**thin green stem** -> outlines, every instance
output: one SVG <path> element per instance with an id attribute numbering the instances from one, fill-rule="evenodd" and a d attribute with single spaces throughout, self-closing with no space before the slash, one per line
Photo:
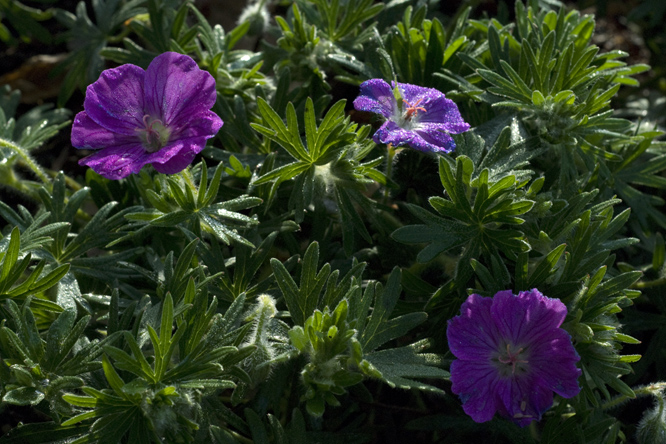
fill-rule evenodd
<path id="1" fill-rule="evenodd" d="M 659 286 L 666 284 L 666 278 L 660 278 L 655 280 L 644 282 L 639 282 L 634 285 L 633 288 L 640 289 L 644 289 L 651 288 Z"/>
<path id="2" fill-rule="evenodd" d="M 45 172 L 32 158 L 24 149 L 8 140 L 0 138 L 0 146 L 8 148 L 17 153 L 22 161 L 41 179 L 43 183 L 48 184 L 52 182 Z"/>
<path id="3" fill-rule="evenodd" d="M 658 392 L 663 391 L 666 387 L 666 382 L 657 382 L 644 386 L 640 386 L 632 389 L 636 396 L 636 398 L 650 395 L 654 395 Z M 602 405 L 602 409 L 605 410 L 611 409 L 620 405 L 629 400 L 634 399 L 626 395 L 620 395 L 607 402 Z"/>
<path id="4" fill-rule="evenodd" d="M 118 34 L 114 36 L 110 36 L 106 39 L 108 43 L 110 43 L 115 44 L 120 43 L 130 34 L 131 30 L 130 26 L 125 26 L 122 31 Z"/>
<path id="5" fill-rule="evenodd" d="M 395 157 L 396 151 L 392 144 L 387 145 L 387 150 L 386 159 L 387 157 L 386 176 L 387 186 L 385 186 L 384 191 L 384 197 L 383 195 L 384 204 L 388 204 L 389 194 L 389 190 L 388 183 L 391 179 L 392 167 L 393 161 Z"/>

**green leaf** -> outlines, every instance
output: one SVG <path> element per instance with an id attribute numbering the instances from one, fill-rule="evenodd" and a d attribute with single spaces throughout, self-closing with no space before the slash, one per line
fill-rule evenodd
<path id="1" fill-rule="evenodd" d="M 418 312 L 411 313 L 391 319 L 389 318 L 397 302 L 401 289 L 400 281 L 401 277 L 400 268 L 394 268 L 389 277 L 385 288 L 377 291 L 373 310 L 369 320 L 362 332 L 359 341 L 365 351 L 369 351 L 374 350 L 383 344 L 405 333 L 426 320 L 427 314 Z"/>
<path id="2" fill-rule="evenodd" d="M 257 124 L 251 124 L 254 129 L 278 143 L 293 157 L 301 161 L 307 162 L 311 161 L 310 153 L 307 152 L 300 139 L 294 106 L 290 102 L 287 106 L 287 115 L 290 128 L 285 125 L 280 117 L 263 98 L 259 97 L 257 103 L 259 111 L 269 127 L 265 127 Z"/>
<path id="3" fill-rule="evenodd" d="M 36 405 L 42 401 L 45 397 L 45 394 L 33 387 L 22 387 L 10 390 L 3 396 L 2 400 L 7 403 L 17 405 L 27 406 L 28 405 Z"/>
<path id="4" fill-rule="evenodd" d="M 566 248 L 566 244 L 561 244 L 549 253 L 539 262 L 530 275 L 528 283 L 524 289 L 526 290 L 538 287 L 548 279 L 552 274 L 556 272 L 556 265 L 559 261 Z"/>
<path id="5" fill-rule="evenodd" d="M 102 365 L 105 376 L 111 387 L 117 395 L 124 397 L 126 396 L 123 390 L 124 382 L 120 377 L 106 356 L 102 356 Z"/>
<path id="6" fill-rule="evenodd" d="M 417 260 L 422 263 L 426 263 L 432 260 L 440 254 L 454 248 L 462 246 L 469 242 L 473 238 L 476 233 L 476 229 L 454 222 L 450 222 L 444 219 L 434 215 L 419 207 L 415 207 L 410 205 L 409 210 L 426 222 L 432 222 L 425 225 L 411 225 L 399 228 L 390 235 L 395 240 L 402 243 L 428 243 L 429 245 L 419 252 Z"/>
<path id="7" fill-rule="evenodd" d="M 92 316 L 88 315 L 82 317 L 74 326 L 73 323 L 76 317 L 76 311 L 70 309 L 62 312 L 56 320 L 51 326 L 47 334 L 46 351 L 43 367 L 47 370 L 55 371 L 64 361 L 76 343 L 81 337 Z"/>
<path id="8" fill-rule="evenodd" d="M 436 379 L 446 379 L 450 377 L 450 373 L 440 368 L 443 364 L 442 358 L 434 354 L 420 353 L 430 345 L 426 339 L 404 347 L 394 348 L 366 354 L 365 358 L 381 373 L 381 379 L 392 387 L 407 389 L 411 388 L 443 394 L 443 390 L 435 386 L 413 380 L 417 378 Z"/>
<path id="9" fill-rule="evenodd" d="M 300 282 L 300 289 L 296 284 L 282 263 L 275 258 L 271 259 L 271 265 L 276 277 L 277 282 L 282 292 L 293 321 L 295 325 L 304 325 L 305 320 L 312 314 L 317 307 L 320 299 L 320 293 L 327 280 L 330 273 L 330 265 L 326 263 L 317 274 L 317 269 L 319 254 L 319 247 L 317 242 L 313 242 L 307 249 L 302 261 L 302 268 Z"/>
<path id="10" fill-rule="evenodd" d="M 57 424 L 54 422 L 42 422 L 40 423 L 32 423 L 20 425 L 9 431 L 2 439 L 2 444 L 17 444 L 30 443 L 53 442 L 66 442 L 88 431 L 89 429 L 89 424 L 77 425 L 71 425 Z"/>
<path id="11" fill-rule="evenodd" d="M 9 286 L 4 283 L 9 275 L 12 269 L 17 262 L 20 249 L 20 230 L 15 226 L 11 233 L 10 241 L 6 251 L 3 256 L 2 265 L 2 269 L 0 273 L 0 282 L 2 282 L 3 288 L 7 288 Z"/>

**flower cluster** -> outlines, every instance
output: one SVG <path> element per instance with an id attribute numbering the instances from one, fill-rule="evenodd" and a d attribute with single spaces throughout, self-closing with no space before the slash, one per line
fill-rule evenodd
<path id="1" fill-rule="evenodd" d="M 499 292 L 492 298 L 472 294 L 462 305 L 460 315 L 448 321 L 447 336 L 450 350 L 458 359 L 453 361 L 450 369 L 453 392 L 459 395 L 465 412 L 476 422 L 490 421 L 496 412 L 523 427 L 540 418 L 553 402 L 553 392 L 567 398 L 575 397 L 580 391 L 577 381 L 582 371 L 575 364 L 580 358 L 572 344 L 569 334 L 560 327 L 567 313 L 565 305 L 559 300 L 545 297 L 537 289 L 513 295 L 511 290 Z"/>
<path id="2" fill-rule="evenodd" d="M 172 174 L 184 169 L 203 148 L 207 139 L 215 136 L 224 122 L 210 110 L 216 101 L 215 81 L 209 73 L 199 69 L 195 61 L 188 56 L 168 51 L 156 57 L 146 70 L 131 64 L 104 71 L 96 82 L 88 86 L 83 111 L 78 113 L 73 124 L 71 138 L 73 147 L 99 151 L 79 161 L 109 179 L 120 179 L 139 172 L 144 165 L 151 163 L 158 172 Z M 361 94 L 353 101 L 356 109 L 380 114 L 387 119 L 373 137 L 376 143 L 407 145 L 422 151 L 449 153 L 455 149 L 455 144 L 450 134 L 458 134 L 468 130 L 471 126 L 463 120 L 456 105 L 438 90 L 398 82 L 393 89 L 383 79 L 371 79 L 361 84 Z M 401 104 L 396 100 L 396 96 L 401 97 Z"/>
<path id="3" fill-rule="evenodd" d="M 131 64 L 126 64 L 114 69 L 105 70 L 97 81 L 88 86 L 83 111 L 77 114 L 72 127 L 71 140 L 73 146 L 80 149 L 99 150 L 78 162 L 82 165 L 86 165 L 108 179 L 120 179 L 139 172 L 144 165 L 151 163 L 158 172 L 172 174 L 183 170 L 205 146 L 207 139 L 214 137 L 223 124 L 222 120 L 210 110 L 216 101 L 215 81 L 209 73 L 200 69 L 191 57 L 168 51 L 156 57 L 146 70 Z"/>
<path id="4" fill-rule="evenodd" d="M 477 422 L 489 421 L 497 411 L 523 427 L 539 417 L 553 404 L 553 392 L 571 398 L 580 391 L 576 378 L 582 373 L 575 365 L 579 358 L 567 333 L 560 326 L 566 315 L 566 308 L 559 300 L 547 298 L 535 289 L 515 295 L 510 291 L 498 292 L 493 299 L 472 294 L 461 307 L 461 315 L 449 321 L 447 334 L 451 351 L 458 359 L 451 364 L 452 391 L 460 396 L 465 411 Z M 119 179 L 138 172 L 145 164 L 151 164 L 160 173 L 175 173 L 185 168 L 222 126 L 222 120 L 210 110 L 216 99 L 215 81 L 209 73 L 202 71 L 189 56 L 169 52 L 156 57 L 146 71 L 130 64 L 104 71 L 98 80 L 88 87 L 83 111 L 76 116 L 72 131 L 72 143 L 76 148 L 97 149 L 96 153 L 79 161 L 110 179 Z M 387 119 L 373 137 L 376 143 L 407 145 L 422 151 L 449 153 L 456 148 L 451 136 L 468 130 L 471 126 L 463 120 L 456 105 L 435 89 L 400 83 L 389 86 L 383 79 L 371 79 L 361 84 L 361 94 L 353 101 L 356 109 L 380 114 Z"/>
<path id="5" fill-rule="evenodd" d="M 354 101 L 355 109 L 379 114 L 387 119 L 375 134 L 373 138 L 376 143 L 391 144 L 395 146 L 406 145 L 421 151 L 449 153 L 455 149 L 455 143 L 450 134 L 458 134 L 469 130 L 470 125 L 464 121 L 455 103 L 438 90 L 404 83 L 397 83 L 397 94 L 395 94 L 396 83 L 392 87 L 382 79 L 371 79 L 362 83 L 360 94 Z M 401 97 L 401 103 L 396 99 L 396 95 Z"/>

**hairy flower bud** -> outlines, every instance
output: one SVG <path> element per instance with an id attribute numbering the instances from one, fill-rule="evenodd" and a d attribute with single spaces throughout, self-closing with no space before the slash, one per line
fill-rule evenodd
<path id="1" fill-rule="evenodd" d="M 268 335 L 270 322 L 277 312 L 275 301 L 270 295 L 264 294 L 257 297 L 257 302 L 249 317 L 253 323 L 253 327 L 246 340 L 244 346 L 253 345 L 257 347 L 254 353 L 247 358 L 244 362 L 245 369 L 252 377 L 255 384 L 261 382 L 267 378 L 270 373 L 271 366 L 265 364 L 272 359 L 275 355 L 272 344 L 268 340 Z"/>
<path id="2" fill-rule="evenodd" d="M 666 442 L 666 418 L 665 401 L 661 393 L 656 396 L 657 401 L 655 407 L 647 411 L 644 415 L 639 424 L 636 437 L 639 444 L 653 444 Z"/>
<path id="3" fill-rule="evenodd" d="M 263 34 L 269 25 L 270 16 L 264 0 L 263 1 L 252 2 L 247 5 L 241 14 L 238 20 L 239 25 L 250 21 L 250 27 L 248 31 L 248 35 L 259 35 Z"/>

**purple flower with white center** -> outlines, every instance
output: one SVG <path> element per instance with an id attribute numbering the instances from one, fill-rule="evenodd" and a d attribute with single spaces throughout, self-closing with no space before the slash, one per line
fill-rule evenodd
<path id="1" fill-rule="evenodd" d="M 452 362 L 450 369 L 453 392 L 459 395 L 465 412 L 477 423 L 490 421 L 496 412 L 523 427 L 536 420 L 553 404 L 553 391 L 566 399 L 576 396 L 580 390 L 576 379 L 583 373 L 574 364 L 580 360 L 568 333 L 560 327 L 568 311 L 560 300 L 545 297 L 537 289 L 513 295 L 511 290 L 499 292 L 492 298 L 472 294 L 462 305 L 461 314 L 448 321 L 447 336 L 451 352 L 458 358 Z"/>
<path id="2" fill-rule="evenodd" d="M 398 103 L 391 86 L 382 79 L 372 79 L 362 82 L 360 95 L 354 100 L 354 106 L 356 110 L 380 114 L 387 119 L 372 138 L 376 143 L 391 144 L 395 146 L 406 145 L 421 151 L 440 152 L 448 153 L 455 149 L 455 143 L 450 134 L 458 134 L 469 130 L 470 125 L 464 121 L 455 103 L 438 90 L 404 83 L 396 83 L 403 103 Z"/>
<path id="3" fill-rule="evenodd" d="M 71 140 L 73 146 L 80 149 L 99 150 L 91 155 L 80 160 L 78 164 L 88 166 L 106 178 L 117 180 L 139 172 L 144 165 L 151 164 L 160 173 L 173 174 L 183 170 L 205 146 L 207 139 L 214 137 L 223 124 L 222 120 L 210 110 L 216 101 L 215 81 L 209 73 L 200 69 L 192 57 L 168 51 L 156 57 L 145 71 L 140 67 L 130 64 L 103 71 L 99 79 L 87 88 L 83 111 L 77 114 L 72 127 Z"/>

